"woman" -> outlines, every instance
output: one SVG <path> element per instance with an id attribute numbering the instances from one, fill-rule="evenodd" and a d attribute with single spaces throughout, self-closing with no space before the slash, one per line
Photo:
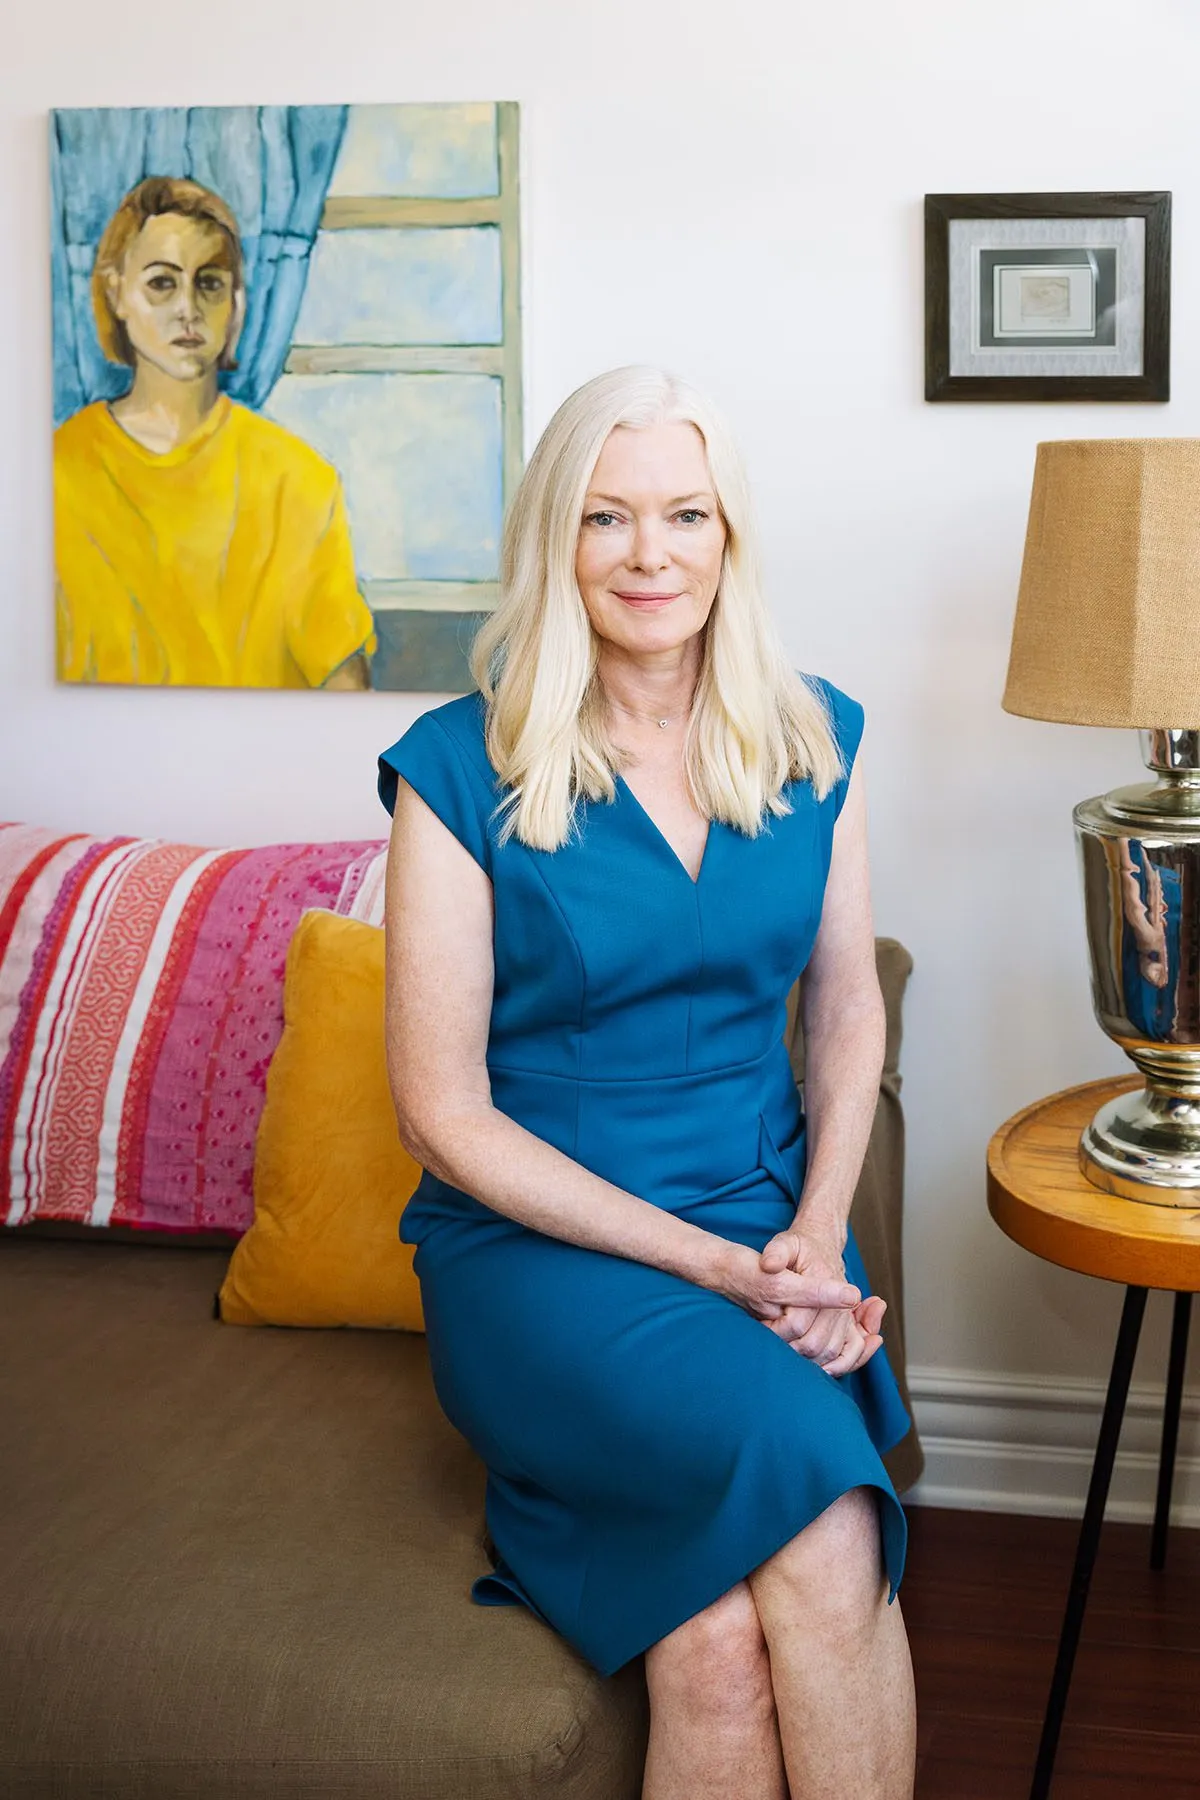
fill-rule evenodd
<path id="1" fill-rule="evenodd" d="M 236 368 L 235 351 L 246 307 L 237 222 L 220 197 L 194 182 L 151 177 L 126 196 L 101 237 L 93 272 L 92 295 L 99 338 L 107 357 L 134 370 L 130 390 L 110 406 L 98 401 L 66 420 L 54 437 L 59 677 L 69 681 L 272 687 L 365 686 L 374 622 L 358 590 L 341 484 L 333 468 L 293 434 L 219 393 L 218 371 Z"/>
<path id="2" fill-rule="evenodd" d="M 904 1556 L 904 1519 L 878 1456 L 908 1425 L 878 1337 L 883 1302 L 861 1296 L 863 1272 L 845 1224 L 874 1109 L 884 1036 L 868 892 L 861 777 L 851 773 L 863 715 L 853 700 L 790 673 L 760 598 L 746 490 L 726 431 L 698 395 L 654 370 L 600 376 L 562 405 L 535 451 L 506 525 L 500 605 L 475 644 L 479 693 L 426 713 L 380 760 L 380 794 L 394 810 L 388 900 L 389 1058 L 402 1138 L 427 1171 L 404 1217 L 403 1236 L 415 1244 L 439 1399 L 488 1465 L 488 1521 L 500 1560 L 475 1597 L 531 1605 L 606 1674 L 644 1650 L 652 1717 L 646 1800 L 801 1800 L 831 1794 L 889 1800 L 912 1794 L 912 1674 L 895 1594 Z M 807 1133 L 782 1040 L 786 993 L 806 963 Z"/>

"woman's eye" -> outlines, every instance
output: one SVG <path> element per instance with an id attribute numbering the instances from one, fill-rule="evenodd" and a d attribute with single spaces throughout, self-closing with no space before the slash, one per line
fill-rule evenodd
<path id="1" fill-rule="evenodd" d="M 224 283 L 220 275 L 202 275 L 198 278 L 197 285 L 204 292 L 208 294 L 217 294 L 223 291 Z"/>
<path id="2" fill-rule="evenodd" d="M 148 279 L 147 286 L 156 293 L 163 293 L 172 290 L 175 284 L 173 278 L 167 275 L 159 275 Z"/>
<path id="3" fill-rule="evenodd" d="M 602 528 L 606 528 L 618 522 L 618 515 L 609 511 L 596 511 L 585 516 L 585 523 Z"/>
<path id="4" fill-rule="evenodd" d="M 677 514 L 677 518 L 685 525 L 693 525 L 705 522 L 709 515 L 701 509 L 695 508 L 684 508 Z"/>

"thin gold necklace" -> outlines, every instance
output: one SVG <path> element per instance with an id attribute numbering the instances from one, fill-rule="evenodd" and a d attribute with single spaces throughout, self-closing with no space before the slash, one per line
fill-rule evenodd
<path id="1" fill-rule="evenodd" d="M 663 716 L 642 714 L 627 708 L 608 697 L 608 704 L 626 716 L 642 722 L 654 724 L 660 729 L 664 729 L 669 725 L 687 716 L 687 711 L 679 714 Z"/>

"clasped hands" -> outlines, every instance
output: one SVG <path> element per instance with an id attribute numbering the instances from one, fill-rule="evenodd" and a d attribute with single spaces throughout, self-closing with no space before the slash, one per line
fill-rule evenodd
<path id="1" fill-rule="evenodd" d="M 757 1256 L 749 1250 L 757 1268 L 746 1267 L 746 1280 L 737 1298 L 743 1306 L 792 1347 L 836 1378 L 862 1368 L 881 1346 L 880 1327 L 887 1303 L 875 1295 L 863 1297 L 858 1289 L 846 1281 L 841 1253 L 833 1239 L 797 1226 L 772 1238 Z"/>

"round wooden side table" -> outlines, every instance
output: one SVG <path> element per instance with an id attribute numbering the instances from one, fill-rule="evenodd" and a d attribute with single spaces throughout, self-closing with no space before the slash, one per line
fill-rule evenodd
<path id="1" fill-rule="evenodd" d="M 1140 1084 L 1138 1076 L 1092 1082 L 1049 1096 L 1010 1118 L 993 1136 L 988 1149 L 988 1205 L 994 1220 L 1010 1238 L 1041 1258 L 1082 1273 L 1125 1284 L 1126 1294 L 1029 1800 L 1047 1799 L 1149 1288 L 1175 1293 L 1155 1515 L 1151 1538 L 1151 1567 L 1164 1566 L 1192 1296 L 1200 1287 L 1200 1193 L 1181 1206 L 1149 1203 L 1110 1195 L 1091 1185 L 1078 1166 L 1080 1134 L 1101 1103 Z"/>

